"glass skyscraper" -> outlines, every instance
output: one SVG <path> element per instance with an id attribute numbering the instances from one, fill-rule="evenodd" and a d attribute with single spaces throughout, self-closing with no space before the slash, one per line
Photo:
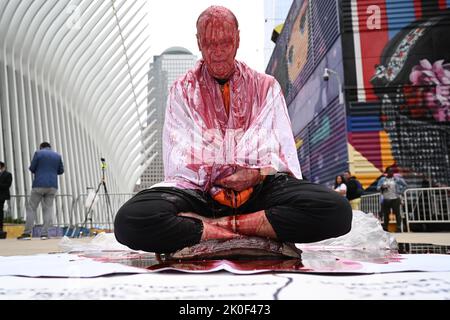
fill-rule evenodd
<path id="1" fill-rule="evenodd" d="M 141 183 L 135 189 L 140 190 L 148 188 L 155 184 L 164 180 L 164 176 L 162 152 L 162 133 L 167 100 L 170 88 L 174 82 L 176 80 L 190 69 L 194 67 L 197 60 L 196 56 L 186 49 L 181 47 L 173 47 L 166 50 L 159 56 L 154 56 L 154 61 L 151 65 L 151 70 L 149 74 L 150 81 L 149 82 L 150 87 L 149 104 L 150 106 L 149 113 L 152 114 L 149 118 L 149 125 L 156 129 L 156 133 L 149 140 L 148 144 L 152 149 L 153 155 L 150 155 L 153 159 L 148 167 L 141 176 Z"/>

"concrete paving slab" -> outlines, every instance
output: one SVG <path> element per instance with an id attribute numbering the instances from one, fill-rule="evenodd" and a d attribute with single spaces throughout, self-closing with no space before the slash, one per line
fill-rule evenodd
<path id="1" fill-rule="evenodd" d="M 39 238 L 34 238 L 31 240 L 24 240 L 10 239 L 0 240 L 0 256 L 32 255 L 38 254 L 62 252 L 58 245 L 61 240 L 61 238 L 50 239 L 46 240 L 42 240 Z M 84 238 L 80 239 L 70 239 L 75 242 L 86 243 L 92 240 L 92 238 Z"/>
<path id="2" fill-rule="evenodd" d="M 450 245 L 450 233 L 396 233 L 395 235 L 397 242 L 406 243 L 421 243 L 426 244 L 443 245 L 447 246 Z"/>

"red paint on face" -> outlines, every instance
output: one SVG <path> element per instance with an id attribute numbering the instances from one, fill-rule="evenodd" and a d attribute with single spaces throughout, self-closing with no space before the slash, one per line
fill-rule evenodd
<path id="1" fill-rule="evenodd" d="M 237 50 L 239 46 L 239 31 L 233 16 L 226 8 L 218 7 L 214 7 L 202 18 L 200 18 L 198 26 L 198 44 L 209 73 L 215 78 L 220 79 L 229 79 L 235 70 L 235 58 Z"/>

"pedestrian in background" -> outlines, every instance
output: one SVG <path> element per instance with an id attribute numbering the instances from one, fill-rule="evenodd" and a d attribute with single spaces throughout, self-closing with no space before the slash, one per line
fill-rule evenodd
<path id="1" fill-rule="evenodd" d="M 339 175 L 335 178 L 334 190 L 343 196 L 346 197 L 347 190 L 346 181 L 344 177 L 345 176 Z"/>
<path id="2" fill-rule="evenodd" d="M 377 190 L 381 191 L 382 199 L 381 210 L 383 215 L 384 223 L 384 227 L 386 231 L 388 231 L 389 219 L 390 210 L 392 209 L 395 214 L 396 218 L 397 231 L 401 230 L 401 216 L 400 211 L 401 197 L 402 193 L 407 189 L 407 185 L 403 178 L 399 176 L 394 176 L 394 171 L 392 167 L 388 167 L 386 170 L 386 175 L 382 177 L 378 182 L 377 186 Z"/>
<path id="3" fill-rule="evenodd" d="M 346 181 L 347 190 L 346 195 L 346 196 L 349 201 L 351 205 L 353 210 L 360 210 L 361 197 L 364 191 L 364 190 L 361 183 L 360 182 L 356 177 L 351 175 L 350 171 L 345 171 L 344 173 L 344 177 Z"/>
<path id="4" fill-rule="evenodd" d="M 0 238 L 4 238 L 3 235 L 3 231 L 4 209 L 4 205 L 6 200 L 10 200 L 10 190 L 9 190 L 12 184 L 12 174 L 10 173 L 6 170 L 6 166 L 4 162 L 0 162 Z"/>
<path id="5" fill-rule="evenodd" d="M 36 220 L 36 214 L 39 203 L 42 203 L 44 223 L 42 228 L 41 237 L 42 241 L 48 239 L 48 230 L 52 222 L 54 200 L 58 189 L 58 175 L 61 175 L 65 172 L 61 155 L 51 149 L 51 145 L 47 142 L 43 142 L 40 146 L 40 150 L 36 151 L 33 157 L 29 170 L 33 173 L 34 177 L 32 186 L 31 195 L 27 204 L 27 211 L 26 224 L 24 232 L 18 239 L 21 240 L 31 240 L 32 229 Z"/>

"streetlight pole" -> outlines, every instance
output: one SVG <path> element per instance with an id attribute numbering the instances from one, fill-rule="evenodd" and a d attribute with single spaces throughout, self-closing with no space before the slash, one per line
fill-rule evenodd
<path id="1" fill-rule="evenodd" d="M 348 134 L 347 120 L 347 112 L 345 104 L 343 88 L 341 80 L 339 74 L 335 71 L 331 69 L 327 68 L 325 68 L 323 77 L 324 81 L 329 81 L 330 75 L 334 75 L 338 82 L 339 98 L 339 105 L 343 106 L 344 114 L 344 122 L 346 134 Z M 349 169 L 347 169 L 351 172 L 354 172 L 354 160 L 352 152 L 351 153 L 349 148 L 348 151 L 348 163 Z"/>
<path id="2" fill-rule="evenodd" d="M 335 71 L 331 69 L 327 68 L 325 68 L 323 77 L 325 81 L 328 81 L 330 76 L 330 74 L 335 76 L 338 82 L 339 98 L 339 104 L 342 105 L 344 104 L 344 99 L 343 88 L 341 80 L 338 73 Z"/>

